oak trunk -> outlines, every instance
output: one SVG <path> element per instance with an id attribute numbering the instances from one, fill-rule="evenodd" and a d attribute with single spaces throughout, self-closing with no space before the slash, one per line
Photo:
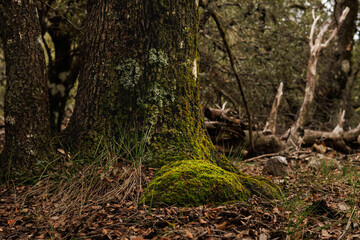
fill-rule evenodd
<path id="1" fill-rule="evenodd" d="M 232 200 L 244 200 L 254 191 L 273 197 L 279 195 L 279 189 L 268 180 L 259 178 L 252 178 L 241 173 L 223 156 L 217 153 L 205 131 L 199 98 L 198 67 L 198 2 L 191 0 L 170 0 L 156 1 L 132 0 L 124 2 L 99 0 L 89 2 L 88 16 L 84 34 L 79 84 L 74 114 L 65 133 L 65 138 L 71 140 L 73 146 L 85 155 L 91 156 L 102 143 L 128 141 L 133 147 L 140 142 L 138 136 L 142 136 L 147 144 L 146 164 L 157 167 L 162 167 L 145 193 L 144 202 L 149 201 L 149 195 L 152 202 L 183 205 L 196 205 L 208 202 L 220 202 Z"/>
<path id="2" fill-rule="evenodd" d="M 5 56 L 6 70 L 5 118 L 6 131 L 5 144 L 5 149 L 0 163 L 3 173 L 12 173 L 17 172 L 20 176 L 25 177 L 34 173 L 41 161 L 46 161 L 49 152 L 50 132 L 48 93 L 46 68 L 44 54 L 42 47 L 42 41 L 38 15 L 34 2 L 29 0 L 21 1 L 3 1 L 0 5 L 0 13 L 2 33 L 2 38 Z"/>

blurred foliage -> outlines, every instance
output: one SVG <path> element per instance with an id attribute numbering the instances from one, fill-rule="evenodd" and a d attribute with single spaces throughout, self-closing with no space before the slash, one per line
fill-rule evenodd
<path id="1" fill-rule="evenodd" d="M 273 100 L 280 82 L 284 82 L 284 94 L 280 105 L 278 118 L 280 130 L 285 130 L 294 120 L 301 105 L 304 92 L 309 51 L 308 36 L 313 22 L 312 11 L 317 15 L 322 15 L 318 26 L 332 14 L 333 2 L 329 1 L 301 1 L 279 0 L 267 1 L 253 0 L 249 1 L 239 0 L 230 1 L 221 0 L 216 2 L 218 11 L 221 15 L 233 52 L 236 56 L 238 71 L 244 84 L 250 109 L 259 127 L 265 123 L 271 108 Z M 227 106 L 238 110 L 240 107 L 240 115 L 245 118 L 239 91 L 218 31 L 215 23 L 210 16 L 204 25 L 200 25 L 200 60 L 201 92 L 203 106 L 213 106 L 217 103 L 220 107 L 226 100 Z M 320 56 L 318 66 L 319 74 L 326 61 L 326 51 Z M 206 11 L 202 11 L 200 24 L 205 22 Z M 358 94 L 353 94 L 356 98 Z"/>
<path id="2" fill-rule="evenodd" d="M 79 36 L 79 31 L 81 31 L 81 26 L 84 19 L 86 15 L 86 8 L 87 0 L 62 0 L 58 1 L 52 0 L 42 0 L 38 2 L 38 10 L 43 32 L 45 34 L 49 29 L 56 28 L 57 34 L 66 35 L 71 35 L 72 39 L 76 40 Z"/>

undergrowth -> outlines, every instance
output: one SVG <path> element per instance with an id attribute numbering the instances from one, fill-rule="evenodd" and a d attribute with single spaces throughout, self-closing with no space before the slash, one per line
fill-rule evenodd
<path id="1" fill-rule="evenodd" d="M 144 138 L 139 136 L 138 144 L 134 145 L 126 141 L 126 133 L 124 133 L 118 142 L 114 141 L 104 142 L 99 145 L 93 158 L 83 158 L 78 154 L 73 156 L 61 148 L 57 150 L 60 157 L 44 166 L 44 170 L 42 174 L 28 180 L 35 183 L 27 192 L 18 198 L 19 205 L 25 205 L 28 198 L 36 198 L 40 200 L 42 208 L 36 217 L 40 219 L 54 216 L 59 217 L 77 214 L 81 216 L 82 210 L 101 205 L 111 202 L 115 202 L 119 205 L 123 205 L 129 202 L 134 202 L 137 204 L 143 191 L 143 187 L 148 181 L 142 163 L 146 148 Z M 48 216 L 42 216 L 45 212 Z"/>
<path id="2" fill-rule="evenodd" d="M 335 233 L 345 235 L 338 239 L 345 239 L 348 229 L 350 225 L 360 230 L 360 178 L 359 167 L 354 164 L 349 157 L 344 157 L 340 156 L 339 165 L 334 164 L 334 161 L 330 161 L 326 159 L 321 161 L 317 168 L 310 167 L 309 160 L 298 158 L 293 165 L 291 176 L 279 177 L 272 179 L 283 189 L 284 197 L 282 201 L 272 202 L 274 209 L 281 209 L 287 217 L 288 221 L 283 223 L 289 239 L 318 239 L 321 237 L 325 237 L 335 238 Z M 243 164 L 240 168 L 248 168 L 249 164 Z M 346 226 L 346 231 L 340 226 Z M 331 160 L 337 159 L 333 156 Z M 262 169 L 258 165 L 257 169 Z"/>

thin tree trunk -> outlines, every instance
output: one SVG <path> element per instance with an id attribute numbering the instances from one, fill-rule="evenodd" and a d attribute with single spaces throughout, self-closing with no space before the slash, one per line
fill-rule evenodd
<path id="1" fill-rule="evenodd" d="M 12 174 L 16 171 L 19 175 L 24 177 L 37 170 L 39 159 L 46 161 L 49 151 L 50 128 L 49 119 L 49 111 L 47 78 L 44 54 L 42 47 L 42 41 L 39 21 L 37 12 L 34 1 L 24 0 L 22 1 L 3 1 L 0 5 L 0 12 L 3 44 L 5 56 L 6 68 L 6 74 L 5 115 L 6 134 L 5 139 L 5 148 L 1 162 L 1 167 Z"/>

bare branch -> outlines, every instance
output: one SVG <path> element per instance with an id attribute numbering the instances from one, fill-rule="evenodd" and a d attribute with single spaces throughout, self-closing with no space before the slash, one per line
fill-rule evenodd
<path id="1" fill-rule="evenodd" d="M 309 42 L 310 48 L 313 48 L 313 36 L 315 31 L 316 25 L 318 21 L 320 18 L 320 16 L 317 16 L 314 20 L 313 24 L 312 25 L 309 38 Z M 314 14 L 314 10 L 313 13 L 313 17 L 315 17 Z"/>
<path id="2" fill-rule="evenodd" d="M 321 44 L 321 48 L 326 48 L 335 37 L 337 34 L 339 28 L 342 24 L 343 22 L 346 18 L 350 10 L 349 7 L 346 7 L 343 11 L 341 16 L 340 17 L 338 21 L 338 25 L 333 31 L 331 35 L 327 41 L 323 44 Z"/>
<path id="3" fill-rule="evenodd" d="M 333 129 L 332 133 L 337 134 L 342 134 L 344 132 L 343 127 L 345 120 L 345 110 L 340 109 L 338 122 L 337 126 Z"/>
<path id="4" fill-rule="evenodd" d="M 283 95 L 283 90 L 282 92 L 283 86 L 283 82 L 281 82 L 278 88 L 277 93 L 274 100 L 271 111 L 269 115 L 268 121 L 267 121 L 265 126 L 263 130 L 263 133 L 270 133 L 275 135 L 276 131 L 276 127 L 277 113 L 279 105 L 281 100 L 281 96 Z"/>

